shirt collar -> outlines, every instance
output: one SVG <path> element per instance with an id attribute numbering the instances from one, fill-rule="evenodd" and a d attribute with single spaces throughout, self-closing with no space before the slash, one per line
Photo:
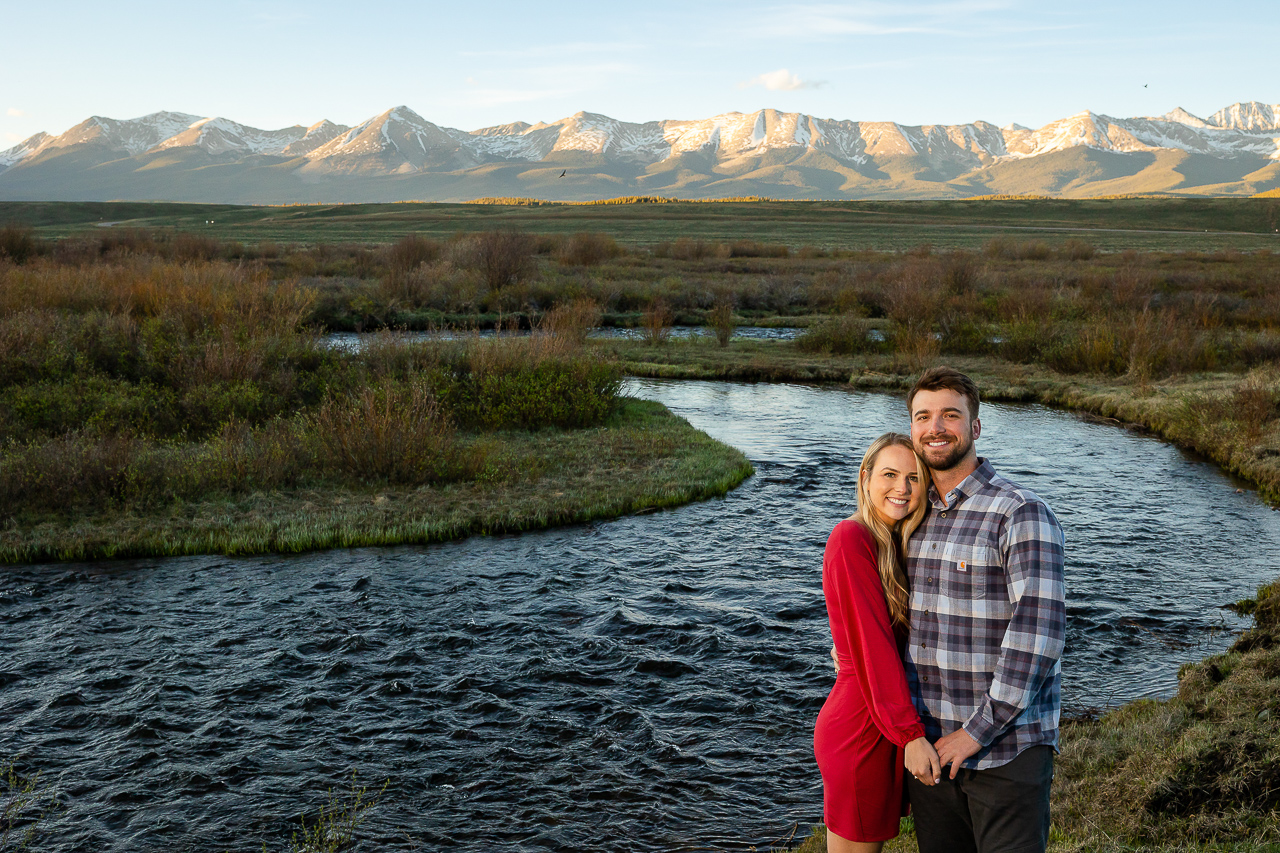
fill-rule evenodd
<path id="1" fill-rule="evenodd" d="M 940 496 L 932 484 L 929 490 L 929 500 L 937 510 L 951 509 L 962 500 L 973 495 L 982 487 L 990 483 L 995 474 L 994 469 L 986 458 L 978 457 L 979 465 L 975 470 L 944 496 Z"/>

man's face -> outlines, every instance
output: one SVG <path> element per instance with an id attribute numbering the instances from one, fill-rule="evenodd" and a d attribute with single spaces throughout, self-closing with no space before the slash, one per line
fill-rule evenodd
<path id="1" fill-rule="evenodd" d="M 916 450 L 925 460 L 929 467 L 936 471 L 949 471 L 974 453 L 974 441 L 980 436 L 980 421 L 970 416 L 968 402 L 964 395 L 948 389 L 932 391 L 919 391 L 912 400 L 911 437 Z"/>

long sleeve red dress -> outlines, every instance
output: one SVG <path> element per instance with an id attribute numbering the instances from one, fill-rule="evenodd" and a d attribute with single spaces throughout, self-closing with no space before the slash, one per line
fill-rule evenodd
<path id="1" fill-rule="evenodd" d="M 900 817 L 905 813 L 903 747 L 925 733 L 911 698 L 877 566 L 877 546 L 871 534 L 860 522 L 850 519 L 838 524 L 827 541 L 823 565 L 823 585 L 832 636 L 840 666 L 836 682 L 818 717 L 814 734 L 815 754 L 824 783 L 824 815 L 827 828 L 844 839 L 867 842 L 884 841 L 897 837 Z"/>

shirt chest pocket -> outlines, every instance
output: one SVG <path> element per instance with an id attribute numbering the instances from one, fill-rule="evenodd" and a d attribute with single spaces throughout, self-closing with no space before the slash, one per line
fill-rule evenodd
<path id="1" fill-rule="evenodd" d="M 999 550 L 984 543 L 949 543 L 944 547 L 942 565 L 939 570 L 939 592 L 945 596 L 958 599 L 1004 598 L 1007 594 L 1002 563 Z"/>

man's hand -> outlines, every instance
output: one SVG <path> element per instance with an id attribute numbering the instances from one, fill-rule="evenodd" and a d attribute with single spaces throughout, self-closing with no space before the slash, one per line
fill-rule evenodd
<path id="1" fill-rule="evenodd" d="M 935 746 L 942 767 L 946 768 L 949 763 L 952 767 L 948 778 L 955 779 L 959 769 L 964 761 L 975 754 L 983 747 L 968 734 L 962 728 L 936 741 Z"/>

